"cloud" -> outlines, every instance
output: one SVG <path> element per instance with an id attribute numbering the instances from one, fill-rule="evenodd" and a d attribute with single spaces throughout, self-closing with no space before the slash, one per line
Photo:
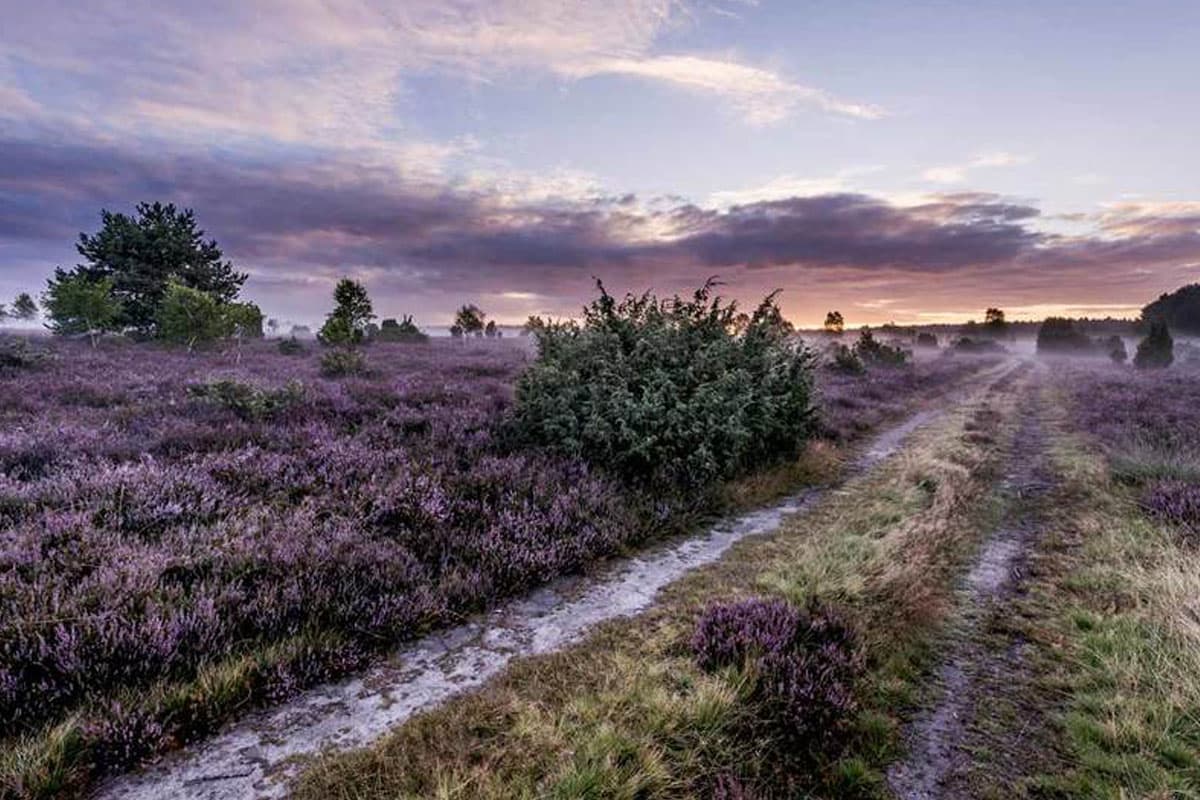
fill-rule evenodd
<path id="1" fill-rule="evenodd" d="M 100 140 L 71 144 L 0 138 L 0 273 L 7 282 L 39 283 L 57 262 L 32 253 L 56 253 L 66 257 L 78 231 L 95 229 L 100 207 L 127 211 L 133 199 L 165 199 L 196 208 L 202 223 L 252 279 L 248 290 L 276 313 L 298 317 L 324 305 L 331 281 L 346 272 L 364 277 L 374 292 L 425 308 L 451 307 L 464 296 L 494 295 L 517 304 L 536 294 L 540 308 L 553 313 L 572 310 L 589 289 L 591 275 L 602 275 L 615 287 L 681 289 L 717 272 L 749 295 L 780 286 L 804 296 L 856 290 L 855 301 L 894 298 L 897 305 L 876 311 L 890 315 L 903 308 L 960 308 L 964 295 L 995 294 L 997 302 L 1028 305 L 1044 302 L 1121 305 L 1131 296 L 1155 295 L 1200 262 L 1200 204 L 1125 203 L 1095 212 L 1088 232 L 1070 237 L 1045 231 L 1038 207 L 990 194 L 965 192 L 929 196 L 917 203 L 900 203 L 863 193 L 835 192 L 758 200 L 726 207 L 585 192 L 556 195 L 505 191 L 485 182 L 458 186 L 417 176 L 399 177 L 392 168 L 331 156 L 285 162 L 189 152 L 150 152 Z"/>
<path id="2" fill-rule="evenodd" d="M 874 105 L 848 102 L 835 97 L 824 91 L 789 81 L 774 72 L 727 59 L 718 59 L 687 55 L 669 55 L 644 58 L 619 58 L 569 64 L 562 68 L 565 73 L 581 77 L 610 74 L 625 75 L 653 80 L 694 92 L 710 94 L 729 100 L 750 125 L 765 125 L 779 122 L 791 115 L 799 104 L 836 114 L 863 119 L 877 119 L 885 115 L 883 109 Z"/>
<path id="3" fill-rule="evenodd" d="M 541 73 L 572 81 L 601 74 L 629 76 L 723 99 L 753 125 L 778 120 L 802 105 L 842 115 L 870 118 L 881 113 L 873 105 L 847 102 L 734 59 L 655 54 L 657 40 L 688 22 L 693 11 L 681 0 L 583 0 L 567 4 L 552 0 L 412 0 L 403 4 L 381 0 L 257 0 L 254 4 L 220 0 L 193 7 L 143 0 L 95 0 L 86 4 L 49 0 L 8 10 L 0 48 L 0 100 L 51 127 L 65 122 L 122 137 L 170 139 L 205 146 L 253 145 L 264 141 L 355 150 L 399 163 L 412 155 L 402 147 L 413 135 L 406 113 L 408 83 L 418 76 L 437 74 L 483 84 Z M 2 79 L 7 74 L 24 75 L 24 84 Z"/>
<path id="4" fill-rule="evenodd" d="M 964 182 L 970 172 L 983 168 L 990 168 L 1021 165 L 1031 161 L 1031 157 L 1000 151 L 978 155 L 963 164 L 937 166 L 925 170 L 921 175 L 924 180 L 939 183 L 951 184 Z"/>

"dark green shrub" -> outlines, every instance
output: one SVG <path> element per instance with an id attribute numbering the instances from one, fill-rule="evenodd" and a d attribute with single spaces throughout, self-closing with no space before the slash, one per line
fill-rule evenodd
<path id="1" fill-rule="evenodd" d="M 33 347 L 26 339 L 15 336 L 0 336 L 0 370 L 13 370 L 34 368 L 45 362 L 48 356 L 44 349 Z"/>
<path id="2" fill-rule="evenodd" d="M 865 365 L 852 348 L 843 344 L 835 344 L 830 351 L 832 356 L 830 363 L 831 368 L 849 374 L 861 374 L 865 372 Z"/>
<path id="3" fill-rule="evenodd" d="M 1139 343 L 1133 363 L 1139 368 L 1162 368 L 1169 367 L 1174 361 L 1174 343 L 1165 322 L 1151 322 L 1147 336 Z"/>
<path id="4" fill-rule="evenodd" d="M 277 345 L 279 352 L 284 355 L 298 355 L 306 353 L 307 349 L 303 343 L 293 335 L 288 337 L 280 339 Z"/>
<path id="5" fill-rule="evenodd" d="M 898 347 L 883 343 L 876 339 L 870 329 L 864 327 L 861 332 L 859 340 L 854 344 L 854 353 L 863 364 L 869 366 L 902 366 L 907 362 L 909 355 L 906 351 Z"/>
<path id="6" fill-rule="evenodd" d="M 389 342 L 420 343 L 428 342 L 429 337 L 418 328 L 412 320 L 412 316 L 406 316 L 399 322 L 393 318 L 383 319 L 377 337 L 380 341 Z"/>
<path id="7" fill-rule="evenodd" d="M 954 343 L 954 350 L 958 352 L 974 354 L 999 353 L 1005 352 L 1005 348 L 996 341 L 988 339 L 974 339 L 969 337 L 963 336 Z"/>
<path id="8" fill-rule="evenodd" d="M 304 395 L 303 385 L 293 380 L 280 389 L 266 389 L 231 379 L 219 379 L 200 384 L 189 386 L 189 394 L 196 399 L 229 409 L 246 419 L 263 419 L 274 415 L 301 401 Z"/>
<path id="9" fill-rule="evenodd" d="M 1112 335 L 1106 342 L 1106 347 L 1110 360 L 1118 364 L 1124 364 L 1128 358 L 1127 350 L 1123 339 L 1117 335 Z"/>
<path id="10" fill-rule="evenodd" d="M 1084 333 L 1076 328 L 1072 320 L 1058 317 L 1050 317 L 1045 320 L 1040 327 L 1037 337 L 1037 352 L 1042 353 L 1088 354 L 1095 352 L 1095 346 L 1091 339 Z"/>
<path id="11" fill-rule="evenodd" d="M 514 445 L 536 446 L 584 459 L 630 480 L 702 487 L 798 454 L 814 427 L 810 352 L 794 339 L 771 295 L 750 316 L 739 315 L 735 305 L 712 295 L 712 281 L 688 299 L 659 300 L 650 293 L 616 300 L 598 283 L 601 296 L 584 309 L 583 322 L 552 323 L 536 331 L 540 355 L 520 379 L 508 431 Z"/>
<path id="12" fill-rule="evenodd" d="M 938 338 L 935 334 L 928 332 L 922 332 L 917 335 L 916 342 L 916 347 L 927 348 L 938 348 L 939 346 Z"/>
<path id="13" fill-rule="evenodd" d="M 335 349 L 327 352 L 322 355 L 320 364 L 321 372 L 325 377 L 340 377 L 365 374 L 368 370 L 365 356 L 359 350 L 349 349 Z"/>

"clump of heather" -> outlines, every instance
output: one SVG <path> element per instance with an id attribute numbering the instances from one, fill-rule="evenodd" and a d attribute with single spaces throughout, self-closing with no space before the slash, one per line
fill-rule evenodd
<path id="1" fill-rule="evenodd" d="M 783 601 L 756 598 L 732 603 L 717 604 L 707 609 L 699 620 L 691 643 L 698 662 L 706 670 L 735 666 L 751 679 L 749 725 L 753 732 L 769 740 L 778 750 L 782 760 L 800 764 L 837 754 L 844 744 L 848 725 L 857 705 L 854 688 L 863 668 L 862 654 L 851 627 L 836 613 L 815 603 L 803 611 Z"/>
<path id="2" fill-rule="evenodd" d="M 1153 484 L 1145 491 L 1142 498 L 1142 504 L 1149 514 L 1164 521 L 1184 527 L 1190 534 L 1189 539 L 1200 539 L 1200 485 L 1178 481 L 1164 481 Z"/>
<path id="3" fill-rule="evenodd" d="M 118 702 L 111 702 L 96 712 L 83 723 L 81 730 L 82 743 L 86 749 L 91 767 L 101 773 L 115 771 L 133 766 L 149 755 L 156 753 L 164 744 L 165 734 L 162 722 L 150 710 L 125 706 Z"/>

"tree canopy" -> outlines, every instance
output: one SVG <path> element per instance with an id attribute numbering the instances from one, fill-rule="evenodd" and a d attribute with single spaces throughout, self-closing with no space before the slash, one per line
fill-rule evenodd
<path id="1" fill-rule="evenodd" d="M 1177 332 L 1200 335 L 1200 283 L 1185 286 L 1169 294 L 1163 294 L 1156 300 L 1146 305 L 1142 311 L 1142 318 L 1146 323 L 1161 322 Z"/>
<path id="2" fill-rule="evenodd" d="M 101 211 L 101 229 L 93 234 L 81 233 L 76 249 L 86 262 L 75 267 L 78 273 L 91 281 L 111 280 L 113 296 L 122 306 L 120 325 L 148 333 L 153 330 L 159 316 L 159 306 L 171 282 L 209 294 L 218 302 L 230 302 L 236 299 L 247 276 L 236 271 L 223 254 L 215 239 L 206 241 L 191 209 L 177 209 L 174 204 L 139 203 L 134 215 Z"/>
<path id="3" fill-rule="evenodd" d="M 93 345 L 101 333 L 119 329 L 122 312 L 120 301 L 113 295 L 113 282 L 111 278 L 93 279 L 77 272 L 68 272 L 59 268 L 48 282 L 48 286 L 43 298 L 43 305 L 49 320 L 48 326 L 54 333 L 62 335 L 87 334 L 91 336 Z"/>

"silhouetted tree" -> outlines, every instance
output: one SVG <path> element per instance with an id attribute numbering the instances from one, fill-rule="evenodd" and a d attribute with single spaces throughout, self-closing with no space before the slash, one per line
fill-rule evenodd
<path id="1" fill-rule="evenodd" d="M 1163 294 L 1156 300 L 1144 307 L 1142 311 L 1142 318 L 1145 323 L 1161 322 L 1178 332 L 1200 335 L 1200 282 L 1183 287 L 1170 294 Z"/>
<path id="2" fill-rule="evenodd" d="M 834 310 L 827 313 L 824 323 L 824 329 L 827 333 L 834 334 L 841 334 L 844 330 L 844 319 L 842 315 L 839 311 Z"/>
<path id="3" fill-rule="evenodd" d="M 994 338 L 1002 338 L 1007 335 L 1008 327 L 1004 311 L 998 308 L 987 308 L 985 314 L 984 330 Z"/>
<path id="4" fill-rule="evenodd" d="M 485 326 L 486 316 L 483 311 L 473 304 L 468 304 L 461 307 L 456 314 L 454 324 L 461 329 L 463 335 L 469 335 L 482 336 Z"/>

